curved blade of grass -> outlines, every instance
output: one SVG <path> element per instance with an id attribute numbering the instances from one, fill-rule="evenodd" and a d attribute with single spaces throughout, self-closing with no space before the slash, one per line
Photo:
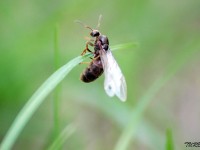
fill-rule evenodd
<path id="1" fill-rule="evenodd" d="M 10 150 L 18 137 L 22 130 L 30 119 L 33 114 L 44 100 L 66 76 L 71 70 L 85 59 L 91 57 L 92 57 L 93 54 L 89 53 L 87 53 L 83 56 L 79 56 L 73 59 L 66 64 L 60 68 L 49 77 L 37 90 L 31 97 L 25 105 L 21 110 L 15 119 L 7 133 L 2 142 L 0 146 L 0 150 Z M 111 47 L 115 50 L 118 49 L 123 48 L 123 49 L 131 47 L 135 47 L 136 44 L 132 43 L 128 43 L 126 44 L 122 44 Z"/>
<path id="2" fill-rule="evenodd" d="M 131 42 L 130 43 L 120 44 L 114 46 L 110 46 L 110 48 L 112 51 L 120 49 L 133 48 L 135 48 L 139 46 L 139 43 L 135 43 Z"/>
<path id="3" fill-rule="evenodd" d="M 128 146 L 130 142 L 134 137 L 136 135 L 137 129 L 145 111 L 147 107 L 157 92 L 166 84 L 168 80 L 172 78 L 175 73 L 187 62 L 187 60 L 193 56 L 194 56 L 195 52 L 199 51 L 200 45 L 200 44 L 198 41 L 197 43 L 193 43 L 188 46 L 182 51 L 181 50 L 181 54 L 177 55 L 174 59 L 169 65 L 167 71 L 166 69 L 166 73 L 155 81 L 148 90 L 139 101 L 139 102 L 136 107 L 135 107 L 131 113 L 131 117 L 127 125 L 122 132 L 122 133 L 115 147 L 115 150 L 124 150 L 128 149 Z"/>
<path id="4" fill-rule="evenodd" d="M 71 124 L 67 126 L 60 134 L 54 141 L 50 146 L 48 149 L 49 150 L 57 150 L 61 148 L 65 142 L 75 131 L 76 130 L 73 124 Z"/>
<path id="5" fill-rule="evenodd" d="M 3 141 L 0 148 L 2 150 L 7 150 L 11 149 L 12 146 L 16 140 L 18 136 L 22 130 L 33 114 L 39 106 L 53 89 L 59 84 L 72 69 L 86 58 L 90 57 L 93 55 L 91 54 L 87 54 L 84 56 L 79 56 L 72 60 L 52 74 L 31 97 L 26 104 L 22 109 L 17 116 L 8 132 Z"/>

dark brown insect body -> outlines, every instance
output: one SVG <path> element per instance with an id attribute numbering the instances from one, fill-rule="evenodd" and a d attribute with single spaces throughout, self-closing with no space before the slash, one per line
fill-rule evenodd
<path id="1" fill-rule="evenodd" d="M 90 82 L 94 81 L 95 80 L 100 76 L 102 75 L 103 71 L 102 63 L 101 62 L 100 58 L 96 58 L 98 59 L 92 61 L 89 65 L 83 72 L 81 75 L 81 79 L 82 81 L 87 83 Z"/>
<path id="2" fill-rule="evenodd" d="M 107 51 L 109 47 L 109 43 L 108 39 L 105 35 L 101 35 L 99 31 L 97 30 L 91 30 L 93 31 L 89 34 L 93 37 L 96 37 L 94 44 L 89 41 L 86 44 L 86 49 L 83 51 L 82 56 L 87 51 L 91 52 L 88 47 L 88 45 L 93 46 L 94 46 L 94 57 L 92 61 L 89 65 L 83 72 L 81 75 L 81 79 L 82 81 L 87 83 L 91 82 L 95 80 L 100 76 L 101 76 L 103 72 L 103 68 L 101 60 L 99 53 L 100 50 L 103 50 Z"/>

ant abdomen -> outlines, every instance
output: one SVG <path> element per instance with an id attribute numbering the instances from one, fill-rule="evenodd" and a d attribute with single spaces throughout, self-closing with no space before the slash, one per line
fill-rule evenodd
<path id="1" fill-rule="evenodd" d="M 81 79 L 82 81 L 87 83 L 91 82 L 95 80 L 100 76 L 101 76 L 103 72 L 103 68 L 100 58 L 97 59 L 92 61 L 89 66 L 85 69 L 81 75 Z"/>

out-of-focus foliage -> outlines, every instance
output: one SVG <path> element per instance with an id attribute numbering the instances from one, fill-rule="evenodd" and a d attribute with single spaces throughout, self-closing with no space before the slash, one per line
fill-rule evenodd
<path id="1" fill-rule="evenodd" d="M 93 83 L 89 84 L 82 83 L 79 79 L 80 74 L 86 66 L 82 64 L 74 69 L 62 84 L 59 102 L 59 127 L 61 131 L 70 123 L 76 124 L 76 132 L 63 144 L 63 149 L 90 149 L 94 150 L 113 149 L 132 118 L 132 114 L 146 93 L 159 78 L 167 79 L 149 98 L 149 102 L 135 131 L 135 136 L 130 140 L 129 149 L 164 149 L 166 139 L 165 134 L 166 128 L 171 128 L 173 132 L 173 141 L 175 149 L 184 149 L 184 142 L 198 142 L 200 132 L 199 127 L 200 123 L 199 118 L 200 112 L 199 108 L 200 88 L 200 70 L 199 66 L 200 60 L 200 1 L 196 0 L 169 1 L 150 0 L 118 1 L 75 1 L 71 0 L 45 1 L 21 1 L 1 0 L 0 5 L 0 99 L 0 142 L 5 135 L 18 112 L 43 81 L 54 72 L 55 27 L 57 26 L 58 33 L 59 61 L 61 66 L 80 54 L 85 47 L 85 36 L 89 36 L 89 31 L 78 24 L 74 24 L 74 20 L 79 19 L 93 28 L 96 27 L 99 14 L 103 14 L 100 31 L 109 37 L 110 45 L 131 42 L 136 42 L 140 43 L 140 48 L 113 52 L 126 78 L 128 89 L 128 98 L 126 103 L 122 103 L 116 98 L 109 98 L 105 93 L 103 87 L 103 76 Z M 25 128 L 15 144 L 14 149 L 44 149 L 52 145 L 54 123 L 53 116 L 53 96 L 51 95 L 40 108 Z"/>

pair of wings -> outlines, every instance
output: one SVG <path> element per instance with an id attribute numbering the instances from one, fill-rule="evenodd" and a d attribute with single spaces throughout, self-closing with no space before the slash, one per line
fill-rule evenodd
<path id="1" fill-rule="evenodd" d="M 122 101 L 126 101 L 127 95 L 127 88 L 125 79 L 122 73 L 120 68 L 119 67 L 110 50 L 109 48 L 107 51 L 106 51 L 102 49 L 102 50 L 99 51 L 101 60 L 102 62 L 103 67 L 105 76 L 104 87 L 105 90 L 107 94 L 111 97 L 112 97 L 115 95 Z"/>

